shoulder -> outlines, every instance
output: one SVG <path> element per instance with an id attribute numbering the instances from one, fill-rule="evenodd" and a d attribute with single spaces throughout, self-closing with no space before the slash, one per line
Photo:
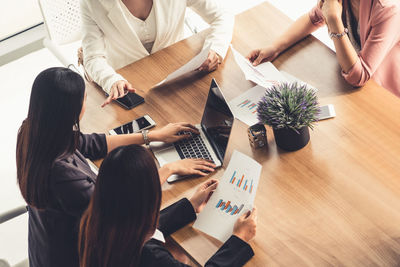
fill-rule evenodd
<path id="1" fill-rule="evenodd" d="M 100 11 L 101 10 L 107 10 L 111 8 L 115 5 L 116 0 L 80 0 L 81 12 L 84 13 L 95 13 Z"/>
<path id="2" fill-rule="evenodd" d="M 391 18 L 397 19 L 397 21 L 400 17 L 400 1 L 398 0 L 372 0 L 371 18 L 374 25 L 378 24 L 382 22 Z"/>
<path id="3" fill-rule="evenodd" d="M 86 179 L 87 177 L 74 162 L 75 152 L 74 154 L 67 156 L 61 157 L 55 160 L 51 169 L 50 175 L 51 177 L 51 182 L 55 184 L 66 182 L 72 178 L 79 179 L 79 178 Z"/>

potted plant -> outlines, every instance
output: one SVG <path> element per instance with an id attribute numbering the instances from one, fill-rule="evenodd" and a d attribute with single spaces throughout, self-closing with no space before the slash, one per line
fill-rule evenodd
<path id="1" fill-rule="evenodd" d="M 259 121 L 272 127 L 274 133 L 276 144 L 281 148 L 288 151 L 294 151 L 302 148 L 308 143 L 310 138 L 309 133 L 309 128 L 313 129 L 313 124 L 318 120 L 319 106 L 316 94 L 314 89 L 310 88 L 305 84 L 282 82 L 266 90 L 265 94 L 259 102 L 257 109 L 258 117 Z"/>

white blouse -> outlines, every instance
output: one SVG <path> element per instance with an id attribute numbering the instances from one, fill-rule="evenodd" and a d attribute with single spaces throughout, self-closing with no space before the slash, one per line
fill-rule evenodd
<path id="1" fill-rule="evenodd" d="M 145 48 L 150 54 L 156 38 L 156 21 L 154 7 L 154 3 L 150 13 L 144 21 L 138 18 L 131 13 L 124 3 L 120 0 L 119 2 L 126 18 L 129 23 L 133 28 L 134 31 Z"/>
<path id="2" fill-rule="evenodd" d="M 184 36 L 185 14 L 188 7 L 192 9 L 204 19 L 211 26 L 204 42 L 204 47 L 209 47 L 223 57 L 226 55 L 232 36 L 234 20 L 234 16 L 223 8 L 217 0 L 153 0 L 152 14 L 144 21 L 134 18 L 125 5 L 121 4 L 121 0 L 85 0 L 80 2 L 81 6 L 83 39 L 82 41 L 84 66 L 89 76 L 107 92 L 109 92 L 113 84 L 117 81 L 126 79 L 115 71 L 123 67 L 173 44 L 181 40 Z M 143 43 L 154 42 L 153 45 L 149 44 L 146 49 Z M 148 51 L 152 45 L 151 52 Z"/>

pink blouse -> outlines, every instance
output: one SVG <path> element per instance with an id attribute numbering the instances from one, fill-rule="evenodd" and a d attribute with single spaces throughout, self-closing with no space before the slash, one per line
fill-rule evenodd
<path id="1" fill-rule="evenodd" d="M 359 16 L 360 32 L 361 50 L 358 55 L 359 58 L 352 68 L 346 73 L 342 71 L 343 76 L 347 82 L 354 86 L 361 86 L 367 82 L 370 78 L 396 95 L 400 97 L 400 0 L 360 0 Z M 314 7 L 309 14 L 311 22 L 317 26 L 321 26 L 325 24 L 322 12 L 318 7 Z"/>

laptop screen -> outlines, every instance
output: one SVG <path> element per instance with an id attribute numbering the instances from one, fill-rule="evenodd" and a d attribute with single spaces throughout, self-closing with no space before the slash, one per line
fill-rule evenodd
<path id="1" fill-rule="evenodd" d="M 232 127 L 234 119 L 234 117 L 222 93 L 215 80 L 213 78 L 212 81 L 207 100 L 202 119 L 201 124 L 202 129 L 206 134 L 209 141 L 213 147 L 219 159 L 223 162 L 224 157 Z"/>

